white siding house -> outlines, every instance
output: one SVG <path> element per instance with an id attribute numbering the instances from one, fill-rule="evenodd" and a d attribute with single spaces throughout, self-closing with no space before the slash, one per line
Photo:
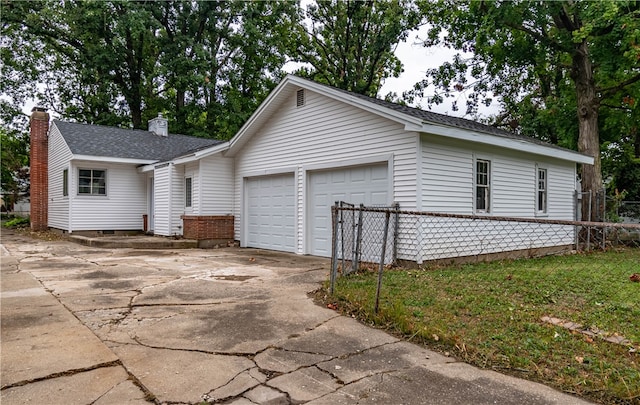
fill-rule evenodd
<path id="1" fill-rule="evenodd" d="M 177 165 L 172 162 L 161 164 L 155 169 L 145 171 L 140 168 L 157 162 L 168 161 L 173 157 L 219 144 L 220 141 L 176 135 L 166 133 L 166 124 L 162 133 L 71 123 L 53 120 L 48 132 L 48 226 L 67 232 L 95 231 L 105 233 L 120 231 L 143 231 L 143 214 L 153 222 L 146 225 L 161 235 L 171 236 L 181 234 L 182 224 L 180 216 L 185 213 L 184 200 L 184 187 L 185 165 Z M 197 177 L 198 161 L 187 167 Z M 162 123 L 163 119 L 159 117 L 153 120 Z"/>
<path id="2" fill-rule="evenodd" d="M 193 234 L 195 227 L 186 232 L 187 220 L 221 221 L 228 225 L 233 237 L 244 246 L 323 256 L 331 255 L 331 207 L 338 199 L 354 204 L 388 206 L 396 202 L 402 210 L 469 215 L 574 220 L 574 197 L 578 164 L 593 164 L 593 158 L 471 121 L 399 105 L 336 89 L 294 76 L 286 76 L 228 143 L 140 131 L 117 130 L 54 122 L 51 132 L 50 187 L 53 197 L 50 207 L 50 226 L 68 230 L 103 229 L 107 226 L 129 229 L 142 229 L 142 214 L 148 215 L 152 232 L 166 236 Z M 444 243 L 438 232 L 418 226 L 399 236 L 398 250 L 401 258 L 418 261 L 446 256 L 446 247 L 435 253 L 424 246 Z M 78 184 L 79 169 L 95 169 L 107 176 L 106 195 L 61 197 L 61 171 L 69 167 L 69 184 Z M 504 248 L 495 236 L 509 230 L 497 227 L 478 242 L 478 250 L 485 253 Z M 464 220 L 450 220 L 457 232 L 452 240 L 468 238 Z M 515 240 L 510 249 L 537 247 L 530 240 Z M 82 142 L 82 136 L 96 135 L 92 142 Z M 90 149 L 107 141 L 102 150 Z M 154 128 L 163 122 L 154 118 Z"/>

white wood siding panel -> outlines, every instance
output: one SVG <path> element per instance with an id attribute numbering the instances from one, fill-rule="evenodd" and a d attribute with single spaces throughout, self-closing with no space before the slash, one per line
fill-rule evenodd
<path id="1" fill-rule="evenodd" d="M 170 235 L 182 235 L 182 221 L 181 217 L 185 212 L 184 185 L 184 178 L 185 176 L 184 165 L 175 165 L 171 164 L 169 167 L 171 191 L 170 198 L 171 202 L 170 219 Z"/>
<path id="2" fill-rule="evenodd" d="M 426 211 L 447 213 L 464 214 L 468 215 L 472 214 L 473 200 L 473 156 L 471 151 L 445 144 L 433 142 L 432 138 L 422 134 L 422 171 L 422 209 Z"/>
<path id="3" fill-rule="evenodd" d="M 119 164 L 113 164 L 102 162 L 80 161 L 74 161 L 72 166 L 73 176 L 73 181 L 70 180 L 69 193 L 74 195 L 71 201 L 72 211 L 72 231 L 87 230 L 139 230 L 143 229 L 142 215 L 147 212 L 146 175 L 138 172 L 135 165 Z M 107 182 L 107 196 L 87 195 L 78 195 L 77 172 L 79 168 L 86 169 L 106 170 Z"/>
<path id="4" fill-rule="evenodd" d="M 302 107 L 296 107 L 294 97 L 286 101 L 236 156 L 235 171 L 234 214 L 236 218 L 236 238 L 241 239 L 242 222 L 240 206 L 243 177 L 285 168 L 297 167 L 299 176 L 310 166 L 322 164 L 348 165 L 349 160 L 386 155 L 393 155 L 392 171 L 394 178 L 392 194 L 392 200 L 400 203 L 401 209 L 416 209 L 416 133 L 405 131 L 402 125 L 357 108 L 333 100 L 320 94 L 306 90 L 306 104 Z M 305 221 L 304 196 L 306 181 L 301 177 L 296 186 L 298 213 L 297 232 L 299 236 L 296 253 L 306 253 L 304 233 Z"/>
<path id="5" fill-rule="evenodd" d="M 165 165 L 163 166 L 154 168 L 154 223 L 154 234 L 165 236 L 171 236 L 170 221 L 170 178 L 169 165 Z"/>
<path id="6" fill-rule="evenodd" d="M 294 252 L 296 248 L 295 229 L 295 180 L 294 173 L 277 175 L 246 178 L 246 198 L 248 222 L 247 227 L 247 246 L 282 251 Z"/>
<path id="7" fill-rule="evenodd" d="M 72 171 L 69 170 L 68 188 L 69 192 L 69 196 L 63 196 L 63 171 L 70 168 L 70 162 L 72 154 L 55 124 L 51 126 L 49 134 L 48 157 L 49 155 L 48 172 L 48 195 L 49 199 L 48 208 L 48 226 L 59 229 L 68 231 L 70 230 L 69 211 L 70 206 L 69 201 L 74 189 L 72 185 Z"/>
<path id="8" fill-rule="evenodd" d="M 424 211 L 473 215 L 473 194 L 474 158 L 491 160 L 491 211 L 488 215 L 530 218 L 536 217 L 536 169 L 537 165 L 548 170 L 549 184 L 549 213 L 548 218 L 570 220 L 574 219 L 575 164 L 554 159 L 466 142 L 462 142 L 429 135 L 422 135 L 422 208 Z"/>
<path id="9" fill-rule="evenodd" d="M 233 194 L 234 190 L 233 173 L 233 159 L 223 157 L 219 154 L 207 157 L 200 160 L 200 187 L 199 196 L 200 200 L 199 205 L 200 209 L 197 213 L 200 215 L 227 215 L 233 213 Z"/>

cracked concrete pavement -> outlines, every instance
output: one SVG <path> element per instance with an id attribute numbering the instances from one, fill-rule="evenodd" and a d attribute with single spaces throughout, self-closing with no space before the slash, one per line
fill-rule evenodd
<path id="1" fill-rule="evenodd" d="M 4 405 L 32 403 L 65 404 L 196 404 L 205 402 L 231 404 L 486 404 L 582 404 L 587 402 L 535 383 L 476 368 L 406 342 L 313 303 L 307 294 L 327 278 L 329 263 L 327 259 L 248 249 L 146 251 L 129 249 L 96 249 L 62 241 L 41 241 L 4 231 L 2 237 L 0 402 Z"/>

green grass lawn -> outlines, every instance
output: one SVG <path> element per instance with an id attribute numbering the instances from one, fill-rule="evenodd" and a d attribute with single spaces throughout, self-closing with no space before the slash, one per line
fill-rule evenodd
<path id="1" fill-rule="evenodd" d="M 373 312 L 377 276 L 374 271 L 339 278 L 334 296 L 329 298 L 343 311 L 402 335 L 409 339 L 478 366 L 545 383 L 561 390 L 606 403 L 640 403 L 640 283 L 629 281 L 632 273 L 640 273 L 640 249 L 623 250 L 436 268 L 386 270 L 384 274 L 379 314 Z M 631 344 L 619 345 L 540 321 L 543 316 L 560 318 L 600 330 L 603 337 L 621 335 L 630 340 Z"/>

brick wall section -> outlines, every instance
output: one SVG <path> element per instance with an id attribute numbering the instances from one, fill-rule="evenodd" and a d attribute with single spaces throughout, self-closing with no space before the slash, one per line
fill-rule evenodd
<path id="1" fill-rule="evenodd" d="M 30 121 L 30 209 L 31 229 L 37 231 L 48 229 L 48 143 L 49 115 L 44 108 L 34 107 Z"/>
<path id="2" fill-rule="evenodd" d="M 227 240 L 232 241 L 234 238 L 234 216 L 197 216 L 184 215 L 180 217 L 183 219 L 183 237 L 188 239 L 203 240 Z"/>

